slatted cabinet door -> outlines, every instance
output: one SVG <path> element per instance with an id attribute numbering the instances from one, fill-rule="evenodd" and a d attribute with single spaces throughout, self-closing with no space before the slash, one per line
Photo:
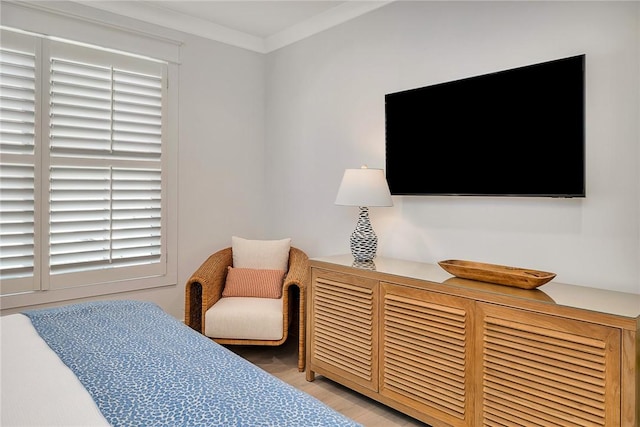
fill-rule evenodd
<path id="1" fill-rule="evenodd" d="M 473 300 L 382 283 L 381 302 L 382 307 L 381 370 L 380 394 L 453 426 L 470 426 L 473 419 L 473 360 L 472 355 L 473 329 Z"/>
<path id="2" fill-rule="evenodd" d="M 559 318 L 496 305 L 478 303 L 478 340 L 477 345 L 480 350 L 482 367 L 478 372 L 477 385 L 482 391 L 477 393 L 482 403 L 478 405 L 478 426 L 517 425 L 535 427 L 620 426 L 620 372 L 621 338 L 619 329 L 576 320 Z"/>
<path id="3" fill-rule="evenodd" d="M 310 339 L 311 363 L 342 382 L 346 382 L 354 389 L 362 388 L 377 392 L 378 388 L 378 281 L 357 276 L 322 270 L 314 269 L 312 277 L 313 284 L 310 297 L 311 308 L 310 315 Z"/>

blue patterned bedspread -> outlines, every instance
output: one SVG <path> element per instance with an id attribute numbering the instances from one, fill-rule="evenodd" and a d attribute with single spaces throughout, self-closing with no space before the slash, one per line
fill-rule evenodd
<path id="1" fill-rule="evenodd" d="M 109 423 L 114 426 L 190 426 L 280 426 L 354 426 L 358 425 L 311 396 L 283 382 L 188 327 L 165 313 L 156 304 L 134 301 L 109 301 L 77 304 L 50 309 L 34 310 L 25 312 L 40 335 L 74 373 L 90 394 Z"/>

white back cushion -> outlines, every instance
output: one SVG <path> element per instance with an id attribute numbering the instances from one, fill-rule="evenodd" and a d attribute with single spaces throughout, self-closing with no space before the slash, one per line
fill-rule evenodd
<path id="1" fill-rule="evenodd" d="M 240 268 L 282 270 L 287 271 L 291 239 L 289 238 L 277 240 L 252 240 L 241 238 L 236 236 L 232 236 L 232 245 L 233 267 Z"/>

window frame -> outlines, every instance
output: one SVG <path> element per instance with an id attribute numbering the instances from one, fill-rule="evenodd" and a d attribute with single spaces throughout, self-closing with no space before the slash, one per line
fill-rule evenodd
<path id="1" fill-rule="evenodd" d="M 168 61 L 144 58 L 164 65 L 164 79 L 162 111 L 162 155 L 159 163 L 162 171 L 162 264 L 163 273 L 145 272 L 144 266 L 135 277 L 123 273 L 123 269 L 106 269 L 112 277 L 105 278 L 101 270 L 84 272 L 71 282 L 65 284 L 57 277 L 52 282 L 49 270 L 49 229 L 49 170 L 50 162 L 48 132 L 48 90 L 50 46 L 63 45 L 72 46 L 78 43 L 0 26 L 0 30 L 16 33 L 18 37 L 32 37 L 36 39 L 36 115 L 34 162 L 35 170 L 34 185 L 35 189 L 34 248 L 34 271 L 32 284 L 21 291 L 0 296 L 0 302 L 3 309 L 81 298 L 101 296 L 124 292 L 170 286 L 177 284 L 177 199 L 178 101 L 178 85 L 168 83 L 178 79 L 178 65 Z M 80 49 L 90 49 L 99 56 L 102 51 L 107 55 L 120 55 L 140 60 L 140 55 L 80 43 Z"/>

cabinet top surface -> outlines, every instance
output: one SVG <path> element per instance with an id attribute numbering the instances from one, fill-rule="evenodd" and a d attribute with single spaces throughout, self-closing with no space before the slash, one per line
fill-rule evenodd
<path id="1" fill-rule="evenodd" d="M 391 276 L 395 276 L 426 281 L 451 287 L 469 289 L 565 306 L 625 317 L 636 318 L 640 317 L 640 295 L 560 283 L 553 280 L 533 290 L 524 289 L 458 278 L 448 273 L 438 265 L 381 257 L 376 257 L 371 263 L 357 263 L 350 254 L 311 258 L 311 266 L 317 267 L 324 263 L 355 269 L 354 273 L 376 273 Z M 382 280 L 390 280 L 389 277 Z"/>

